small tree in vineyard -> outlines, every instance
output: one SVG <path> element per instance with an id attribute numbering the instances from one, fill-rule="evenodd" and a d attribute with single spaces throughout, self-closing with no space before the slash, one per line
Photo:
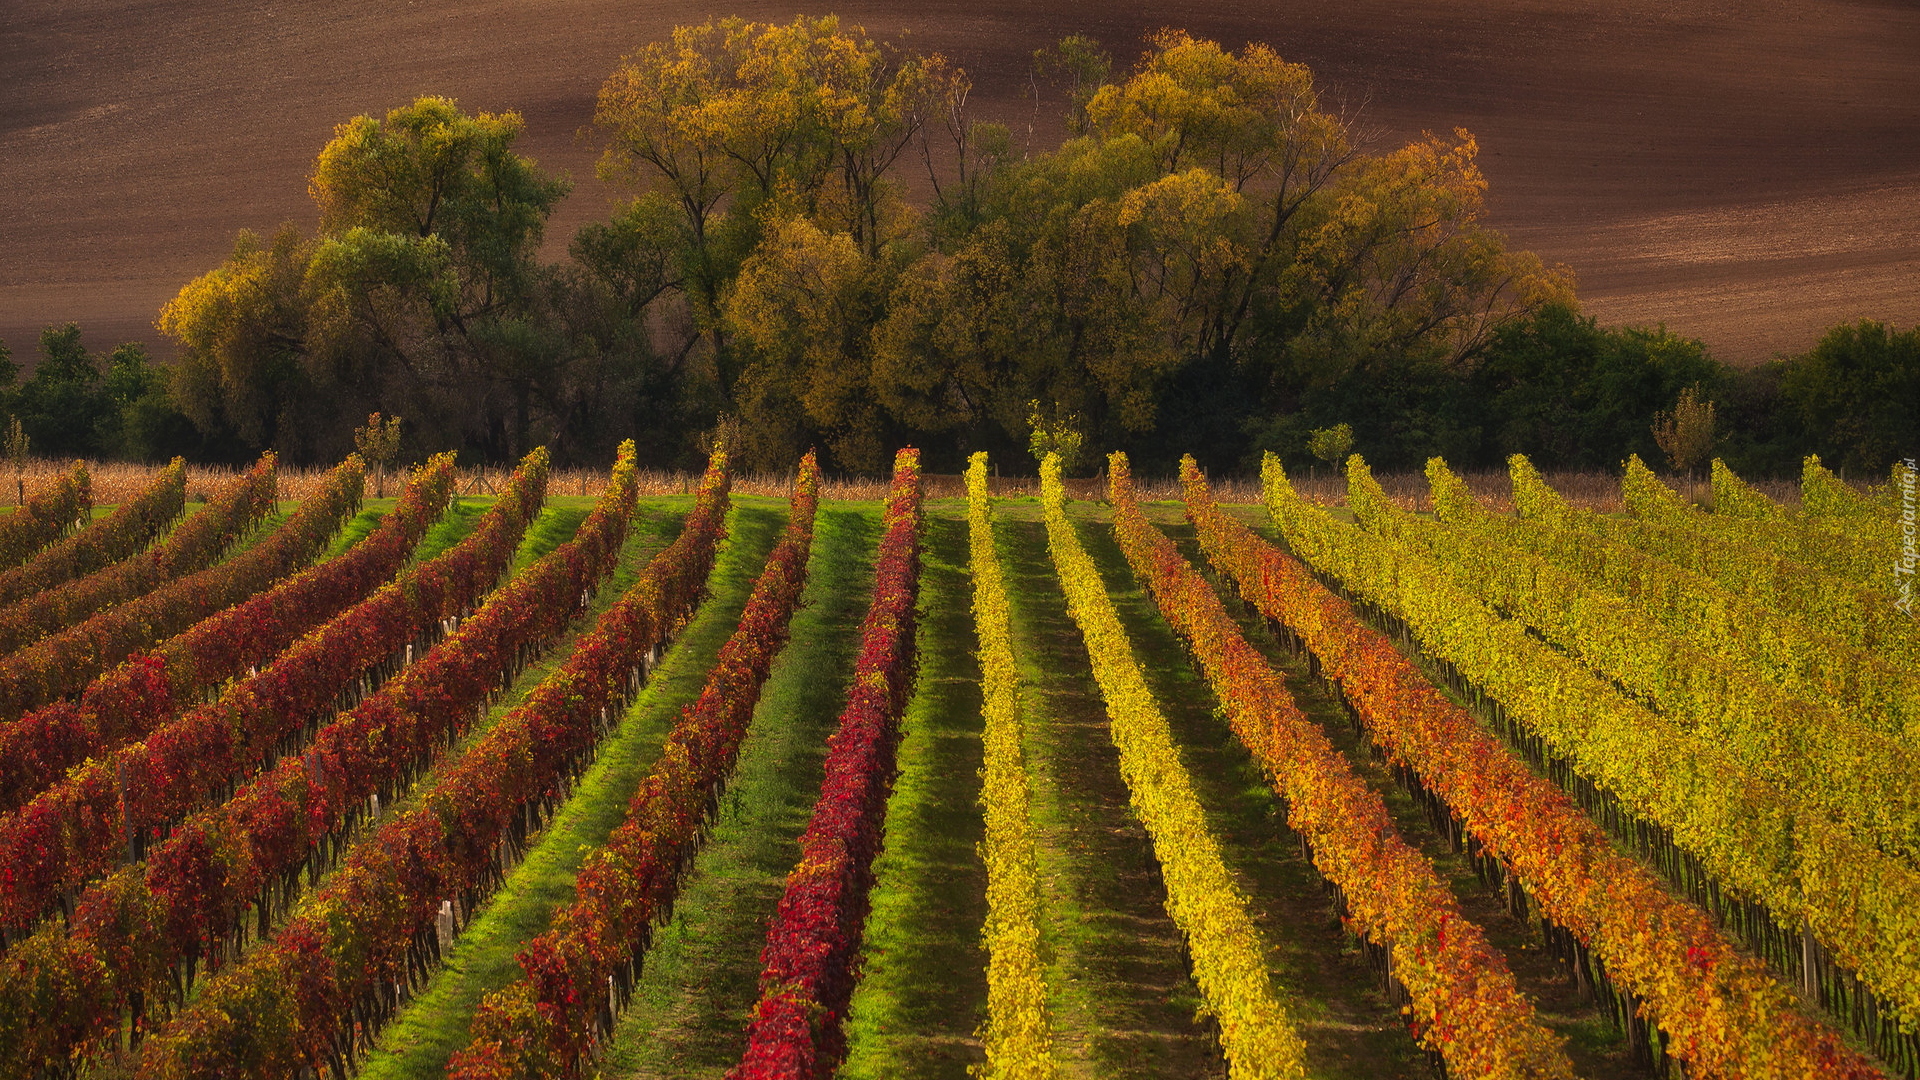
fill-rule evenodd
<path id="1" fill-rule="evenodd" d="M 1308 451 L 1331 467 L 1345 458 L 1352 449 L 1354 441 L 1351 425 L 1343 422 L 1332 427 L 1316 429 L 1309 433 L 1307 445 Z"/>
<path id="2" fill-rule="evenodd" d="M 25 506 L 24 487 L 24 471 L 30 448 L 30 439 L 24 430 L 19 416 L 10 416 L 5 435 L 5 450 L 8 460 L 12 463 L 16 476 L 17 498 L 16 506 L 23 510 Z"/>
<path id="3" fill-rule="evenodd" d="M 1043 462 L 1048 453 L 1057 453 L 1060 459 L 1063 475 L 1071 472 L 1080 466 L 1085 439 L 1072 420 L 1062 415 L 1058 404 L 1051 409 L 1043 409 L 1040 402 L 1036 399 L 1029 401 L 1030 451 L 1038 462 Z"/>
<path id="4" fill-rule="evenodd" d="M 363 458 L 375 467 L 376 483 L 376 498 L 384 498 L 384 483 L 389 465 L 398 452 L 402 418 L 396 415 L 384 421 L 380 412 L 371 413 L 366 426 L 355 430 L 354 437 L 356 448 Z"/>
<path id="5" fill-rule="evenodd" d="M 1674 471 L 1688 478 L 1690 490 L 1698 467 L 1710 456 L 1714 440 L 1715 408 L 1713 401 L 1700 401 L 1697 384 L 1683 389 L 1673 411 L 1656 413 L 1652 432 L 1659 447 L 1667 456 Z"/>

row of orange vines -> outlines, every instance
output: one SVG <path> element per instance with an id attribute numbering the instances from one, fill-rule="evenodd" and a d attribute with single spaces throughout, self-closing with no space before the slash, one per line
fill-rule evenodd
<path id="1" fill-rule="evenodd" d="M 111 513 L 33 555 L 31 560 L 0 573 L 0 604 L 10 604 L 136 555 L 150 544 L 180 517 L 185 508 L 186 484 L 185 460 L 177 457 L 169 465 L 156 471 L 140 494 L 115 507 Z"/>
<path id="2" fill-rule="evenodd" d="M 35 493 L 26 505 L 0 517 L 0 567 L 12 567 L 22 563 L 78 525 L 84 524 L 92 506 L 90 476 L 84 461 L 76 461 L 69 472 Z"/>
<path id="3" fill-rule="evenodd" d="M 1322 730 L 1298 709 L 1279 674 L 1240 633 L 1211 585 L 1192 568 L 1164 535 L 1148 523 L 1135 502 L 1126 457 L 1117 453 L 1110 458 L 1110 494 L 1119 542 L 1136 574 L 1147 583 L 1162 613 L 1186 638 L 1223 705 L 1233 730 L 1265 771 L 1287 807 L 1288 823 L 1308 841 L 1316 867 L 1345 895 L 1351 929 L 1390 951 L 1390 971 L 1408 989 L 1420 1040 L 1443 1057 L 1450 1075 L 1461 1078 L 1570 1078 L 1574 1075 L 1560 1038 L 1545 1030 L 1500 953 L 1494 950 L 1427 859 L 1399 835 L 1380 796 L 1356 775 Z"/>
<path id="4" fill-rule="evenodd" d="M 1213 506 L 1205 481 L 1189 458 L 1182 463 L 1188 511 L 1208 556 L 1264 614 L 1300 637 L 1390 759 L 1409 768 L 1443 801 L 1481 848 L 1518 876 L 1547 917 L 1567 930 L 1602 959 L 1611 978 L 1644 1000 L 1671 1040 L 1669 1051 L 1688 1062 L 1689 1075 L 1704 1077 L 1867 1078 L 1881 1075 L 1828 1028 L 1806 1017 L 1761 964 L 1739 951 L 1699 908 L 1674 898 L 1648 869 L 1616 851 L 1603 831 L 1553 784 L 1535 774 L 1440 691 L 1384 635 L 1368 627 L 1345 602 L 1321 585 L 1304 565 L 1270 546 Z"/>
<path id="5" fill-rule="evenodd" d="M 1048 454 L 1042 464 L 1042 503 L 1050 548 L 1071 616 L 1080 630 L 1108 714 L 1108 729 L 1135 814 L 1147 832 L 1165 884 L 1167 913 L 1187 941 L 1194 979 L 1209 1014 L 1216 1020 L 1230 1080 L 1302 1080 L 1306 1074 L 1304 1043 L 1268 969 L 1262 937 L 1248 911 L 1248 901 L 1228 867 L 1160 707 L 1145 679 L 1100 573 L 1081 545 L 1067 516 L 1058 454 Z"/>

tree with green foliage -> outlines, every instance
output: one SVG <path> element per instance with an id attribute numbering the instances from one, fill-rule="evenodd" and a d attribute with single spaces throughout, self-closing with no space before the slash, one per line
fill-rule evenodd
<path id="1" fill-rule="evenodd" d="M 180 395 L 197 424 L 231 423 L 245 439 L 327 458 L 344 451 L 346 419 L 373 408 L 403 406 L 425 426 L 425 437 L 439 445 L 476 445 L 495 457 L 514 457 L 532 443 L 535 405 L 559 396 L 569 355 L 549 316 L 550 275 L 535 261 L 547 217 L 569 187 L 511 149 L 525 125 L 516 113 L 466 115 L 449 98 L 423 97 L 380 118 L 362 115 L 340 125 L 317 159 L 311 190 L 320 211 L 319 232 L 310 239 L 289 228 L 267 242 L 244 232 L 227 263 L 189 284 L 161 313 L 160 327 L 182 345 Z"/>
<path id="2" fill-rule="evenodd" d="M 45 329 L 41 336 L 39 361 L 33 374 L 20 390 L 21 420 L 30 439 L 44 453 L 62 457 L 96 456 L 101 452 L 101 429 L 111 413 L 111 403 L 105 394 L 98 359 L 85 348 L 78 325 L 70 323 Z"/>
<path id="3" fill-rule="evenodd" d="M 1673 410 L 1656 413 L 1651 429 L 1655 439 L 1675 472 L 1692 479 L 1711 454 L 1715 436 L 1716 416 L 1714 402 L 1700 399 L 1698 384 L 1683 388 Z"/>
<path id="4" fill-rule="evenodd" d="M 1880 322 L 1865 319 L 1859 323 L 1832 327 L 1810 351 L 1789 361 L 1781 382 L 1782 395 L 1804 425 L 1805 443 L 1821 457 L 1854 474 L 1882 475 L 1890 464 L 1913 455 L 1920 428 L 1920 325 L 1901 332 Z"/>
<path id="5" fill-rule="evenodd" d="M 153 363 L 142 343 L 122 343 L 103 358 L 86 349 L 78 325 L 48 326 L 41 336 L 40 359 L 30 379 L 16 390 L 5 386 L 10 406 L 38 451 L 55 456 L 108 456 L 150 461 L 194 448 L 198 441 L 191 426 L 171 401 L 168 370 Z M 0 386 L 11 382 L 11 371 L 0 369 Z"/>
<path id="6" fill-rule="evenodd" d="M 1349 453 L 1354 445 L 1353 430 L 1350 424 L 1344 422 L 1332 427 L 1317 429 L 1310 433 L 1306 447 L 1315 457 L 1330 465 L 1343 460 Z"/>
<path id="7" fill-rule="evenodd" d="M 384 498 L 384 482 L 388 470 L 400 447 L 400 433 L 402 418 L 396 415 L 383 420 L 381 413 L 375 412 L 369 415 L 366 425 L 353 432 L 356 452 L 376 470 L 376 498 Z"/>
<path id="8" fill-rule="evenodd" d="M 1649 426 L 1656 412 L 1670 407 L 1686 386 L 1716 386 L 1724 372 L 1699 343 L 1659 328 L 1604 328 L 1569 304 L 1552 304 L 1500 328 L 1466 382 L 1481 410 L 1487 445 L 1478 455 L 1460 455 L 1460 460 L 1496 461 L 1517 452 L 1546 468 L 1609 469 L 1632 453 L 1651 459 L 1659 451 Z"/>

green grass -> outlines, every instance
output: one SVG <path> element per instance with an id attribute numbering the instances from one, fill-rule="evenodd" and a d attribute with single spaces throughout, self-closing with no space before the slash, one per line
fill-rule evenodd
<path id="1" fill-rule="evenodd" d="M 462 932 L 436 976 L 383 1033 L 379 1050 L 360 1071 L 365 1078 L 440 1077 L 451 1054 L 467 1043 L 472 1018 L 482 996 L 518 978 L 517 951 L 546 928 L 555 910 L 573 900 L 573 881 L 583 860 L 624 817 L 627 804 L 680 708 L 698 694 L 707 671 L 735 624 L 784 518 L 769 504 L 736 508 L 729 520 L 731 539 L 721 553 L 709 584 L 709 597 L 653 673 L 564 806 L 505 882 Z M 635 579 L 638 561 L 626 560 L 622 573 L 602 595 L 615 599 Z M 691 507 L 691 498 L 647 499 L 642 508 L 669 502 Z"/>
<path id="2" fill-rule="evenodd" d="M 504 580 L 510 580 L 537 560 L 571 539 L 588 516 L 589 510 L 583 508 L 559 506 L 548 504 L 528 527 Z"/>
<path id="3" fill-rule="evenodd" d="M 470 535 L 493 499 L 462 498 L 454 500 L 439 520 L 430 526 L 412 555 L 412 563 L 425 562 L 453 547 Z"/>
<path id="4" fill-rule="evenodd" d="M 1046 972 L 1062 1071 L 1072 1077 L 1197 1077 L 1218 1075 L 1221 1067 L 1213 1038 L 1194 1018 L 1202 1002 L 1184 967 L 1182 937 L 1165 912 L 1165 888 L 1147 836 L 1131 810 L 1084 643 L 1068 612 L 1046 541 L 1037 499 L 995 500 L 995 536 L 1008 588 L 1033 790 L 1032 809 L 1044 911 L 1043 940 L 1051 955 Z"/>
<path id="5" fill-rule="evenodd" d="M 656 933 L 630 1007 L 618 1026 L 600 1073 L 611 1076 L 718 1078 L 736 1065 L 744 1048 L 744 1028 L 758 996 L 759 956 L 769 921 L 798 855 L 798 840 L 819 794 L 826 741 L 840 714 L 858 645 L 857 627 L 869 603 L 872 552 L 880 529 L 878 503 L 828 503 L 819 512 L 803 607 L 794 616 L 790 641 L 779 655 L 763 693 L 712 831 L 682 889 L 670 924 Z"/>
<path id="6" fill-rule="evenodd" d="M 900 772 L 889 807 L 864 938 L 863 975 L 848 1014 L 849 1059 L 839 1074 L 849 1080 L 907 1078 L 965 1079 L 969 1066 L 984 1059 L 975 1031 L 985 1021 L 987 956 L 980 936 L 986 913 L 986 870 L 975 849 L 983 837 L 979 772 L 983 765 L 981 675 L 971 612 L 972 594 L 964 500 L 929 502 L 922 540 L 918 643 L 919 671 L 914 694 L 904 718 L 898 762 Z"/>
<path id="7" fill-rule="evenodd" d="M 583 613 L 575 617 L 539 656 L 516 673 L 506 689 L 493 695 L 484 714 L 468 725 L 450 745 L 439 752 L 424 774 L 382 807 L 382 820 L 409 810 L 441 783 L 447 771 L 498 722 L 524 701 L 534 688 L 566 660 L 581 635 L 637 575 L 636 564 L 666 545 L 677 533 L 684 515 L 666 507 L 640 507 L 622 549 L 620 564 L 613 577 L 596 592 Z M 556 528 L 535 535 L 530 529 L 521 551 L 534 550 L 536 558 L 566 540 Z M 350 852 L 332 861 L 331 868 L 319 877 L 322 882 L 350 856 Z"/>
<path id="8" fill-rule="evenodd" d="M 1116 541 L 1105 506 L 1077 502 L 1069 507 L 1083 546 L 1098 567 L 1142 669 L 1168 723 L 1226 862 L 1250 900 L 1249 910 L 1267 948 L 1272 979 L 1306 1044 L 1310 1074 L 1329 1080 L 1363 1080 L 1374 1077 L 1428 1077 L 1427 1060 L 1405 1028 L 1398 1006 L 1388 1003 L 1382 978 L 1367 966 L 1357 944 L 1347 937 L 1313 867 L 1302 857 L 1294 834 L 1285 825 L 1285 810 L 1263 772 L 1220 714 L 1219 703 L 1179 637 L 1132 571 Z M 1341 715 L 1330 699 L 1305 697 L 1295 690 L 1300 706 L 1325 726 L 1337 723 Z"/>
<path id="9" fill-rule="evenodd" d="M 1211 579 L 1227 610 L 1235 616 L 1245 637 L 1283 674 L 1295 699 L 1309 716 L 1317 720 L 1352 768 L 1382 798 L 1402 837 L 1428 857 L 1460 902 L 1464 914 L 1484 930 L 1490 943 L 1504 955 L 1523 992 L 1535 1001 L 1541 1024 L 1567 1038 L 1569 1054 L 1579 1075 L 1586 1077 L 1645 1077 L 1651 1072 L 1632 1060 L 1623 1034 L 1582 993 L 1546 951 L 1536 925 L 1510 915 L 1500 894 L 1483 883 L 1462 852 L 1457 854 L 1352 727 L 1324 681 L 1308 672 L 1305 661 L 1291 656 L 1263 620 L 1238 601 L 1227 581 L 1212 571 L 1177 503 L 1146 506 L 1149 517 L 1175 541 L 1189 561 Z"/>
<path id="10" fill-rule="evenodd" d="M 315 563 L 320 563 L 344 554 L 372 533 L 391 510 L 390 506 L 373 507 L 364 505 L 334 536 Z"/>

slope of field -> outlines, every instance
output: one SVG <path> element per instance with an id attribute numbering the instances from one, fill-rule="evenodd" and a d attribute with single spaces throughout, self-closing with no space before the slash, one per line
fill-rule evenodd
<path id="1" fill-rule="evenodd" d="M 1619 0 L 1550 4 L 1535 0 L 1240 4 L 1201 0 L 1172 9 L 1143 1 L 1037 4 L 940 0 L 908 7 L 858 0 L 823 6 L 880 34 L 946 53 L 975 74 L 974 104 L 1041 148 L 1057 138 L 1056 104 L 1028 100 L 1027 56 L 1068 32 L 1090 33 L 1128 62 L 1142 33 L 1171 22 L 1234 47 L 1258 39 L 1315 69 L 1328 100 L 1387 142 L 1463 125 L 1480 137 L 1494 220 L 1523 244 L 1578 271 L 1588 307 L 1608 321 L 1667 322 L 1737 362 L 1805 348 L 1825 325 L 1866 315 L 1908 324 L 1920 309 L 1920 169 L 1920 8 L 1893 0 Z M 575 134 L 590 123 L 595 92 L 619 56 L 679 25 L 726 13 L 786 22 L 800 9 L 750 0 L 719 8 L 679 0 L 640 6 L 593 0 L 300 4 L 173 0 L 16 0 L 0 16 L 0 235 L 0 339 L 27 355 L 43 325 L 77 319 L 96 348 L 133 337 L 155 341 L 154 315 L 183 282 L 220 261 L 238 229 L 313 222 L 305 177 L 335 123 L 431 92 L 456 96 L 468 110 L 521 110 L 529 123 L 522 149 L 577 182 L 548 234 L 555 259 L 579 223 L 605 216 L 611 192 L 592 177 L 598 142 Z"/>

